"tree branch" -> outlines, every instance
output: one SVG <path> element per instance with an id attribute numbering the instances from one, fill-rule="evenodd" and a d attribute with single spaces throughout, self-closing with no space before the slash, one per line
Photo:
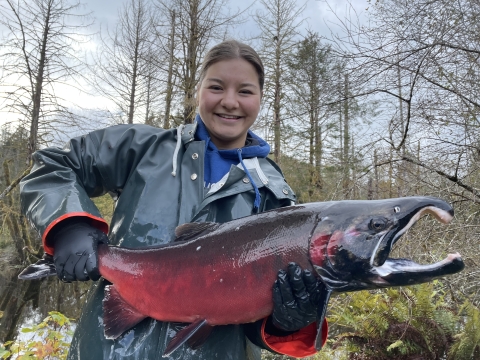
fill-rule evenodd
<path id="1" fill-rule="evenodd" d="M 25 169 L 23 173 L 8 186 L 6 188 L 0 195 L 0 200 L 1 200 L 7 196 L 18 184 L 25 176 L 29 174 L 33 166 L 33 162 L 30 162 L 30 165 Z"/>
<path id="2" fill-rule="evenodd" d="M 480 199 L 480 191 L 462 182 L 457 176 L 453 176 L 446 173 L 440 170 L 432 168 L 432 167 L 417 160 L 416 160 L 404 155 L 400 158 L 403 160 L 414 164 L 436 173 L 441 176 L 449 180 L 454 183 L 463 188 L 474 195 L 476 197 Z"/>

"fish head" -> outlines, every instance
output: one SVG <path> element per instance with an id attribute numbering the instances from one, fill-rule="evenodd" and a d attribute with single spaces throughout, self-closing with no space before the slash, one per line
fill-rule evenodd
<path id="1" fill-rule="evenodd" d="M 420 265 L 408 259 L 393 259 L 389 257 L 393 246 L 409 228 L 413 226 L 423 215 L 430 214 L 443 223 L 449 223 L 453 218 L 453 208 L 443 200 L 431 197 L 407 197 L 394 199 L 362 201 L 349 201 L 331 202 L 326 209 L 319 211 L 319 219 L 310 241 L 309 252 L 311 263 L 326 286 L 335 291 L 349 291 L 418 284 L 430 281 L 438 277 L 459 272 L 465 267 L 459 254 L 449 254 L 447 258 L 435 264 L 429 265 Z"/>

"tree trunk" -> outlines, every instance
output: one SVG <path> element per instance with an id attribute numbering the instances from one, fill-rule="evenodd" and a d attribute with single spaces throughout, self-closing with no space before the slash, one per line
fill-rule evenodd
<path id="1" fill-rule="evenodd" d="M 139 56 L 139 46 L 141 41 L 139 32 L 140 30 L 140 20 L 142 8 L 139 6 L 136 16 L 137 16 L 136 27 L 135 40 L 135 44 L 133 56 L 132 79 L 130 91 L 129 107 L 128 116 L 128 124 L 133 124 L 133 120 L 135 108 L 135 103 L 136 99 L 135 99 L 137 87 L 138 68 Z"/>
<path id="2" fill-rule="evenodd" d="M 379 176 L 378 165 L 377 167 L 378 160 L 377 149 L 375 149 L 374 152 L 374 158 L 375 180 L 375 195 L 374 199 L 378 199 L 379 197 Z"/>
<path id="3" fill-rule="evenodd" d="M 190 22 L 189 35 L 187 47 L 186 71 L 184 96 L 184 123 L 189 124 L 193 123 L 195 116 L 195 95 L 196 69 L 197 41 L 198 23 L 197 21 L 199 0 L 189 0 L 190 6 Z"/>
<path id="4" fill-rule="evenodd" d="M 151 118 L 150 119 L 151 97 L 151 80 L 152 78 L 150 74 L 149 74 L 147 79 L 146 92 L 146 103 L 145 120 L 145 124 L 150 125 L 154 125 L 154 124 Z"/>
<path id="5" fill-rule="evenodd" d="M 9 291 L 3 299 L 2 303 L 5 307 L 2 309 L 4 312 L 3 316 L 0 320 L 0 342 L 4 342 L 10 340 L 14 340 L 15 332 L 22 311 L 25 304 L 22 299 L 22 294 L 29 283 L 19 281 L 17 276 L 19 272 L 12 273 L 9 286 Z"/>
<path id="6" fill-rule="evenodd" d="M 15 271 L 12 275 L 9 286 L 10 290 L 2 300 L 2 309 L 4 313 L 0 323 L 0 342 L 4 342 L 10 340 L 14 340 L 24 308 L 28 301 L 33 300 L 33 304 L 38 306 L 38 302 L 41 280 L 22 281 L 17 278 L 20 271 Z"/>
<path id="7" fill-rule="evenodd" d="M 316 174 L 316 187 L 319 192 L 323 189 L 322 164 L 323 150 L 322 131 L 322 127 L 319 124 L 318 118 L 316 122 L 315 143 L 315 158 L 316 164 L 315 162 Z"/>
<path id="8" fill-rule="evenodd" d="M 398 64 L 397 69 L 398 90 L 399 100 L 399 118 L 401 133 L 401 138 L 403 139 L 405 132 L 405 127 L 403 111 L 402 89 L 401 78 L 400 66 Z M 404 187 L 405 177 L 405 167 L 400 163 L 398 164 L 397 189 L 398 197 L 402 197 L 405 191 Z M 405 154 L 405 150 L 406 142 L 403 143 L 401 150 L 403 157 Z"/>
<path id="9" fill-rule="evenodd" d="M 314 193 L 315 179 L 315 139 L 316 141 L 315 132 L 316 128 L 315 125 L 315 121 L 313 112 L 312 107 L 310 107 L 309 116 L 310 123 L 309 132 L 309 182 L 308 186 L 309 200 L 310 202 Z"/>
<path id="10" fill-rule="evenodd" d="M 169 58 L 167 80 L 167 84 L 165 104 L 165 116 L 163 125 L 164 129 L 170 129 L 170 115 L 172 98 L 173 90 L 173 80 L 172 82 L 173 74 L 174 51 L 175 31 L 175 19 L 176 15 L 174 9 L 171 13 L 171 32 L 169 42 Z"/>
<path id="11" fill-rule="evenodd" d="M 281 73 L 280 64 L 281 50 L 279 44 L 279 31 L 277 31 L 277 43 L 275 55 L 275 68 L 274 91 L 274 102 L 273 107 L 274 115 L 273 113 L 274 121 L 274 161 L 280 165 L 281 161 L 281 120 L 280 116 L 281 106 L 280 102 L 281 98 Z"/>
<path id="12" fill-rule="evenodd" d="M 11 193 L 6 196 L 5 201 L 6 205 L 10 210 L 5 218 L 6 224 L 15 247 L 18 261 L 18 265 L 24 262 L 24 253 L 23 249 L 25 244 L 22 234 L 21 228 L 19 226 L 19 219 L 13 207 L 13 202 L 12 195 Z M 8 162 L 10 161 L 6 160 L 3 164 L 4 178 L 6 185 L 10 185 L 10 172 Z"/>
<path id="13" fill-rule="evenodd" d="M 38 65 L 38 70 L 34 82 L 31 82 L 32 92 L 32 101 L 33 105 L 30 128 L 30 133 L 28 145 L 28 155 L 27 164 L 31 161 L 32 154 L 36 151 L 38 143 L 38 132 L 40 112 L 45 68 L 47 59 L 46 53 L 48 40 L 49 39 L 51 7 L 52 6 L 51 2 L 48 2 L 47 9 L 47 15 L 45 20 L 40 51 L 40 57 Z M 25 60 L 27 63 L 27 67 L 30 69 L 29 57 L 25 54 Z M 31 81 L 33 80 L 30 76 Z"/>
<path id="14" fill-rule="evenodd" d="M 393 149 L 391 146 L 389 149 L 389 156 L 388 167 L 389 165 L 388 172 L 388 180 L 387 178 L 388 184 L 388 192 L 389 198 L 392 198 L 393 197 L 392 190 L 393 166 Z"/>
<path id="15" fill-rule="evenodd" d="M 373 180 L 371 176 L 368 178 L 367 189 L 367 198 L 368 200 L 372 200 L 374 199 Z"/>
<path id="16" fill-rule="evenodd" d="M 350 152 L 349 146 L 350 142 L 349 125 L 349 105 L 348 96 L 349 92 L 348 79 L 348 75 L 345 75 L 344 86 L 345 97 L 344 106 L 344 111 L 343 134 L 343 164 L 343 172 L 344 170 L 343 179 L 343 190 L 345 198 L 349 197 L 350 185 L 350 164 L 349 160 Z"/>

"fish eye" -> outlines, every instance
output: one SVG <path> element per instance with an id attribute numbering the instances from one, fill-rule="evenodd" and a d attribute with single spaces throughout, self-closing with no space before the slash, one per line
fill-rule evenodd
<path id="1" fill-rule="evenodd" d="M 394 208 L 394 212 L 397 213 L 399 213 L 401 209 L 400 208 L 399 206 L 395 206 Z"/>
<path id="2" fill-rule="evenodd" d="M 376 218 L 370 220 L 369 227 L 371 230 L 378 231 L 384 230 L 386 227 L 386 221 L 383 219 Z"/>

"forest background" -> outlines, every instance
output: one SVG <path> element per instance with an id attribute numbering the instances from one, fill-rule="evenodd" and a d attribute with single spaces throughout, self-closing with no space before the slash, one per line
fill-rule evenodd
<path id="1" fill-rule="evenodd" d="M 19 212 L 18 180 L 30 170 L 31 155 L 38 147 L 61 146 L 68 138 L 112 124 L 141 123 L 168 128 L 192 122 L 195 112 L 195 91 L 200 63 L 209 46 L 231 37 L 251 44 L 261 55 L 267 71 L 261 113 L 253 129 L 273 146 L 271 157 L 279 163 L 301 202 L 353 199 L 376 199 L 415 195 L 427 195 L 441 197 L 455 206 L 455 222 L 445 227 L 427 218 L 410 231 L 394 250 L 394 257 L 408 257 L 425 264 L 440 261 L 449 253 L 460 251 L 467 267 L 462 273 L 424 286 L 348 294 L 333 298 L 329 311 L 331 333 L 328 345 L 316 358 L 383 359 L 476 359 L 480 357 L 479 284 L 475 279 L 480 269 L 479 238 L 480 191 L 479 187 L 480 141 L 479 133 L 480 33 L 480 0 L 382 0 L 347 3 L 339 10 L 336 3 L 288 0 L 258 0 L 240 9 L 230 0 L 125 0 L 107 23 L 97 23 L 88 8 L 76 0 L 0 0 L 0 109 L 1 113 L 0 156 L 0 343 L 15 339 L 19 326 L 40 321 L 48 311 L 55 310 L 77 319 L 89 286 L 84 284 L 64 284 L 53 278 L 43 281 L 21 282 L 16 279 L 20 270 L 43 255 L 39 239 Z M 114 205 L 108 195 L 94 200 L 108 220 Z M 318 9 L 327 10 L 329 20 L 319 32 Z M 265 359 L 280 358 L 266 353 Z"/>

